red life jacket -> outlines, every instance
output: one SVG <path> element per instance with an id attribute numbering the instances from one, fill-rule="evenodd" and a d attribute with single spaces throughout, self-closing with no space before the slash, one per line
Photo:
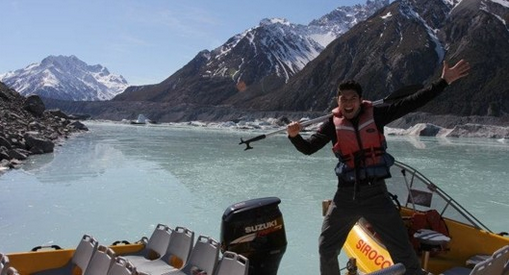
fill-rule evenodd
<path id="1" fill-rule="evenodd" d="M 362 167 L 369 167 L 383 163 L 382 157 L 385 153 L 386 143 L 384 135 L 378 130 L 373 117 L 373 107 L 370 101 L 363 101 L 361 104 L 362 111 L 360 115 L 357 130 L 350 121 L 343 116 L 338 108 L 333 110 L 333 119 L 336 130 L 337 141 L 333 147 L 333 151 L 339 159 L 341 163 L 342 161 L 348 168 L 353 169 L 359 165 Z"/>

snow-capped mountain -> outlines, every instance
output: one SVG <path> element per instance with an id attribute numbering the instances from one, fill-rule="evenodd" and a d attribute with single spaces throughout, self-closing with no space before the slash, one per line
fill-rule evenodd
<path id="1" fill-rule="evenodd" d="M 460 58 L 468 59 L 474 69 L 472 75 L 451 87 L 441 98 L 430 103 L 422 109 L 434 113 L 448 113 L 460 115 L 482 115 L 508 112 L 509 93 L 507 86 L 508 67 L 499 64 L 508 64 L 508 47 L 509 35 L 508 0 L 402 0 L 389 3 L 385 1 L 368 1 L 366 5 L 339 8 L 306 26 L 293 24 L 283 19 L 263 19 L 259 25 L 234 36 L 221 46 L 211 51 L 202 51 L 184 67 L 161 83 L 149 86 L 131 87 L 112 100 L 163 102 L 169 106 L 174 106 L 176 115 L 182 115 L 184 109 L 191 114 L 186 118 L 193 119 L 199 112 L 198 107 L 211 106 L 263 112 L 274 111 L 309 111 L 322 112 L 329 108 L 339 79 L 356 79 L 366 88 L 365 97 L 373 100 L 385 97 L 388 93 L 406 85 L 418 83 L 429 83 L 439 76 L 442 61 L 455 62 Z M 210 119 L 222 114 L 218 110 L 215 115 L 206 115 Z M 169 113 L 166 105 L 163 112 Z"/>
<path id="2" fill-rule="evenodd" d="M 294 24 L 283 18 L 262 19 L 259 25 L 233 37 L 220 47 L 212 51 L 208 57 L 209 61 L 207 66 L 216 70 L 207 70 L 207 77 L 226 76 L 231 69 L 238 69 L 234 66 L 230 66 L 223 61 L 235 56 L 236 48 L 242 47 L 242 41 L 247 40 L 257 56 L 266 55 L 271 66 L 267 67 L 266 76 L 275 72 L 278 77 L 284 78 L 285 82 L 293 75 L 299 71 L 310 61 L 317 57 L 324 48 L 332 41 L 347 31 L 357 23 L 366 19 L 376 11 L 389 4 L 389 0 L 368 1 L 365 5 L 344 6 L 340 7 L 307 25 Z M 243 64 L 239 63 L 237 68 L 241 69 Z M 245 54 L 246 47 L 241 51 Z M 237 79 L 242 75 L 238 74 Z"/>
<path id="3" fill-rule="evenodd" d="M 438 98 L 418 110 L 436 114 L 452 114 L 464 116 L 489 114 L 495 116 L 509 112 L 509 90 L 507 83 L 509 56 L 509 0 L 426 0 L 403 0 L 396 1 L 380 10 L 367 20 L 356 25 L 333 42 L 282 88 L 248 101 L 237 103 L 238 108 L 247 108 L 257 110 L 324 111 L 329 109 L 338 81 L 346 79 L 356 79 L 365 89 L 362 97 L 372 100 L 383 98 L 393 91 L 410 84 L 421 83 L 427 84 L 437 80 L 440 76 L 443 60 L 452 65 L 460 59 L 465 59 L 471 64 L 472 70 L 470 75 L 450 87 Z"/>
<path id="4" fill-rule="evenodd" d="M 289 79 L 301 70 L 321 53 L 329 43 L 344 33 L 354 25 L 364 20 L 379 9 L 389 4 L 389 0 L 368 1 L 365 5 L 356 5 L 352 7 L 341 7 L 307 25 L 295 24 L 281 18 L 264 19 L 256 26 L 232 37 L 221 46 L 211 51 L 205 50 L 201 52 L 185 66 L 161 83 L 153 85 L 136 87 L 130 87 L 123 93 L 117 96 L 114 100 L 142 100 L 170 102 L 174 104 L 186 103 L 203 104 L 230 104 L 274 89 L 287 83 Z"/>
<path id="5" fill-rule="evenodd" d="M 89 65 L 79 59 L 75 56 L 63 56 L 50 56 L 44 59 L 39 63 L 34 63 L 22 69 L 0 75 L 0 80 L 23 95 L 37 94 L 43 97 L 63 100 L 78 101 L 90 101 L 109 100 L 126 89 L 128 85 L 127 81 L 120 75 L 111 74 L 108 69 L 100 65 Z"/>
<path id="6" fill-rule="evenodd" d="M 376 0 L 372 1 L 368 0 L 365 5 L 358 4 L 353 6 L 345 6 L 339 7 L 318 19 L 313 20 L 308 26 L 308 35 L 324 47 L 341 35 L 350 29 L 358 23 L 365 20 L 374 13 L 381 8 L 388 5 L 390 1 L 388 0 Z"/>

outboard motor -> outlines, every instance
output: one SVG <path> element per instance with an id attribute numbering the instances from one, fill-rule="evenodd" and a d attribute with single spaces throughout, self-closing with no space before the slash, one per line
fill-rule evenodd
<path id="1" fill-rule="evenodd" d="M 221 244 L 223 252 L 227 250 L 243 255 L 249 259 L 249 275 L 276 275 L 282 257 L 286 249 L 287 243 L 282 214 L 279 209 L 278 204 L 282 201 L 276 197 L 267 197 L 240 202 L 232 205 L 226 209 L 222 217 L 221 232 Z"/>

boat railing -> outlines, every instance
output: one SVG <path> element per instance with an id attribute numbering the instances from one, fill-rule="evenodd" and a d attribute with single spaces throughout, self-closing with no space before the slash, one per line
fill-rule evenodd
<path id="1" fill-rule="evenodd" d="M 443 217 L 458 220 L 462 222 L 467 223 L 476 228 L 491 232 L 491 230 L 443 190 L 415 169 L 404 163 L 396 161 L 392 169 L 393 178 L 387 180 L 390 193 L 394 191 L 393 189 L 397 189 L 398 197 L 407 198 L 405 207 L 410 207 L 414 210 L 420 210 L 424 211 L 434 209 L 438 211 Z M 398 168 L 401 171 L 393 171 Z M 463 219 L 459 219 L 458 214 Z M 435 195 L 438 195 L 439 201 Z"/>

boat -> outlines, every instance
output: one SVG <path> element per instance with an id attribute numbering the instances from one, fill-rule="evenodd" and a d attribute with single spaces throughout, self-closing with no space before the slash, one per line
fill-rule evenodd
<path id="1" fill-rule="evenodd" d="M 408 230 L 408 236 L 415 250 L 420 257 L 423 268 L 433 274 L 441 274 L 454 268 L 468 270 L 472 269 L 481 262 L 486 262 L 495 252 L 504 253 L 499 273 L 479 273 L 483 274 L 502 274 L 502 268 L 505 264 L 505 272 L 509 273 L 509 238 L 507 232 L 493 232 L 479 220 L 439 187 L 415 169 L 401 162 L 396 162 L 391 169 L 392 178 L 386 180 L 388 189 L 391 194 L 396 207 L 398 208 Z M 368 222 L 361 218 L 350 232 L 344 245 L 343 250 L 361 272 L 369 273 L 393 265 L 392 259 L 381 241 Z M 326 200 L 323 204 L 325 210 L 330 201 Z"/>
<path id="2" fill-rule="evenodd" d="M 441 274 L 453 268 L 475 268 L 487 263 L 491 265 L 494 253 L 502 252 L 498 259 L 503 261 L 498 274 L 502 273 L 503 265 L 509 273 L 509 238 L 506 232 L 494 233 L 486 226 L 441 189 L 413 168 L 397 161 L 391 169 L 392 178 L 387 181 L 387 186 L 402 217 L 408 227 L 409 237 L 422 259 L 424 268 L 434 274 Z M 223 255 L 213 263 L 219 265 L 226 255 L 236 255 L 245 259 L 246 271 L 222 274 L 234 275 L 276 275 L 287 245 L 283 216 L 278 206 L 282 201 L 276 197 L 265 197 L 234 203 L 225 210 L 222 217 L 220 238 L 216 252 Z M 394 264 L 383 244 L 367 222 L 361 218 L 351 231 L 343 248 L 350 259 L 347 266 L 349 274 L 404 274 L 404 267 L 400 264 Z M 48 247 L 36 247 L 29 252 L 11 253 L 5 257 L 0 254 L 0 259 L 9 259 L 8 265 L 15 268 L 22 275 L 27 275 L 62 267 L 71 262 L 78 248 L 63 249 L 55 245 Z M 132 243 L 124 240 L 115 242 L 107 247 L 113 252 L 115 261 L 131 255 L 140 255 L 149 245 L 151 238 L 143 238 Z M 185 268 L 192 261 L 185 257 L 168 258 L 165 264 L 170 264 L 176 268 Z M 198 240 L 187 255 L 192 258 L 193 251 L 197 246 Z M 325 200 L 322 205 L 325 211 L 330 201 Z M 168 252 L 155 253 L 160 257 Z M 159 224 L 156 229 L 167 228 Z M 212 274 L 207 275 L 221 275 L 219 272 Z M 478 273 L 482 274 L 496 274 L 498 273 Z M 179 231 L 176 227 L 172 232 Z"/>

